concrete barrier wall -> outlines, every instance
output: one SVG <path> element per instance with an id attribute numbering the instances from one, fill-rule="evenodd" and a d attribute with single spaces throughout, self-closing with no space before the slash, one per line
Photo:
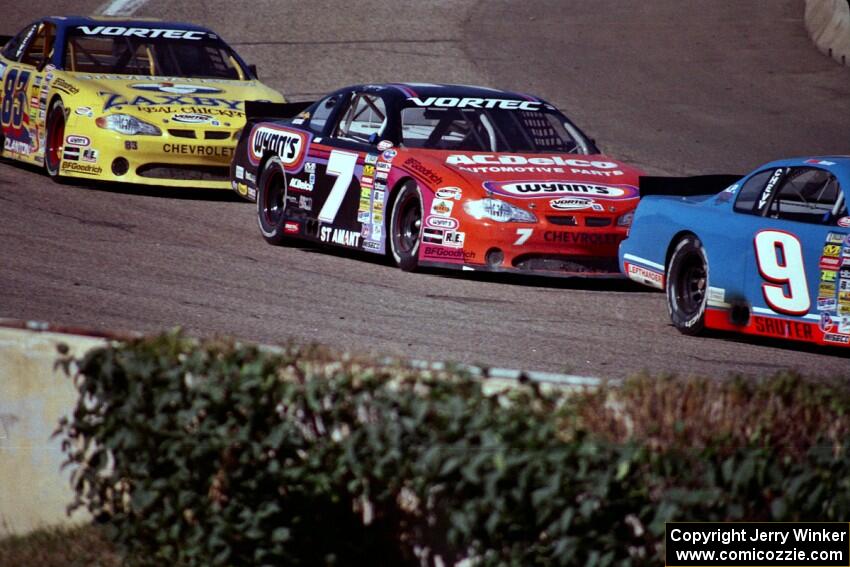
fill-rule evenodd
<path id="1" fill-rule="evenodd" d="M 805 23 L 807 31 L 818 49 L 842 64 L 850 66 L 850 0 L 806 0 L 805 13 Z"/>
<path id="2" fill-rule="evenodd" d="M 39 527 L 88 519 L 84 512 L 77 512 L 72 519 L 66 516 L 66 507 L 73 499 L 68 470 L 59 472 L 63 458 L 59 439 L 50 439 L 61 416 L 70 414 L 76 404 L 77 396 L 70 379 L 60 370 L 54 370 L 54 364 L 58 357 L 56 346 L 61 342 L 68 345 L 75 357 L 104 343 L 103 339 L 21 329 L 0 327 L 0 533 L 24 533 Z"/>

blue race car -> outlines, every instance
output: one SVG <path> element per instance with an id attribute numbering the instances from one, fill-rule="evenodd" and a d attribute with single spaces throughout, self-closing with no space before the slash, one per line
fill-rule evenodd
<path id="1" fill-rule="evenodd" d="M 640 201 L 629 236 L 619 246 L 620 269 L 632 280 L 666 291 L 668 309 L 673 325 L 683 333 L 694 336 L 707 328 L 838 346 L 850 346 L 850 218 L 846 202 L 850 196 L 850 156 L 787 159 L 763 165 L 719 193 L 707 196 L 647 196 Z"/>

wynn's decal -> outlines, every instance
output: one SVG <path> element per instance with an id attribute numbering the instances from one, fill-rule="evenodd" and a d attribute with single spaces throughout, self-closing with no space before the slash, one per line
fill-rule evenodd
<path id="1" fill-rule="evenodd" d="M 559 196 L 564 195 L 589 197 L 609 199 L 626 199 L 637 198 L 639 194 L 637 188 L 627 185 L 606 185 L 584 182 L 542 181 L 521 181 L 519 182 L 485 182 L 484 187 L 490 192 L 502 195 L 521 198 L 533 198 Z M 574 200 L 573 205 L 578 205 Z"/>
<path id="2" fill-rule="evenodd" d="M 309 143 L 309 135 L 305 132 L 267 125 L 257 125 L 252 129 L 249 139 L 249 159 L 253 165 L 258 165 L 266 152 L 270 152 L 280 158 L 283 165 L 287 170 L 297 169 L 301 165 Z"/>

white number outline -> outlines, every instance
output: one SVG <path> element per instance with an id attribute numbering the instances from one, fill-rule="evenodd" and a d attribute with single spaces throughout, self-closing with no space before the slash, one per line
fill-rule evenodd
<path id="1" fill-rule="evenodd" d="M 333 224 L 353 177 L 359 154 L 335 149 L 331 151 L 326 169 L 326 175 L 335 176 L 336 179 L 318 215 L 320 221 Z"/>
<path id="2" fill-rule="evenodd" d="M 515 245 L 522 245 L 529 240 L 533 233 L 533 228 L 517 228 L 516 231 L 518 237 L 514 244 Z"/>
<path id="3" fill-rule="evenodd" d="M 811 300 L 802 252 L 802 244 L 797 236 L 788 232 L 777 230 L 761 230 L 755 235 L 754 243 L 757 266 L 764 283 L 762 283 L 762 293 L 768 307 L 778 313 L 801 316 L 807 314 L 811 307 Z M 781 252 L 784 264 L 779 263 L 777 252 Z"/>

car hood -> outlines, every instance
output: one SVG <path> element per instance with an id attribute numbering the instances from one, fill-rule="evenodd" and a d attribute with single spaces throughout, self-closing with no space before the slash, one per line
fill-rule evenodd
<path id="1" fill-rule="evenodd" d="M 638 180 L 644 172 L 603 154 L 587 155 L 548 153 L 478 153 L 442 151 L 409 152 L 418 163 L 403 162 L 406 167 L 431 174 L 432 184 L 439 186 L 450 184 L 451 179 L 462 180 L 466 196 L 487 195 L 520 203 L 538 199 L 561 200 L 553 207 L 561 210 L 580 209 L 583 203 L 582 199 L 605 203 L 607 207 L 623 205 L 634 206 L 638 195 Z"/>
<path id="2" fill-rule="evenodd" d="M 61 73 L 62 77 L 74 88 L 87 89 L 97 98 L 92 110 L 95 116 L 117 112 L 131 112 L 137 115 L 149 115 L 152 123 L 172 122 L 176 116 L 189 124 L 215 120 L 225 121 L 231 119 L 236 123 L 244 123 L 244 100 L 285 101 L 279 93 L 255 80 L 245 81 L 205 79 L 172 78 L 75 73 Z"/>

